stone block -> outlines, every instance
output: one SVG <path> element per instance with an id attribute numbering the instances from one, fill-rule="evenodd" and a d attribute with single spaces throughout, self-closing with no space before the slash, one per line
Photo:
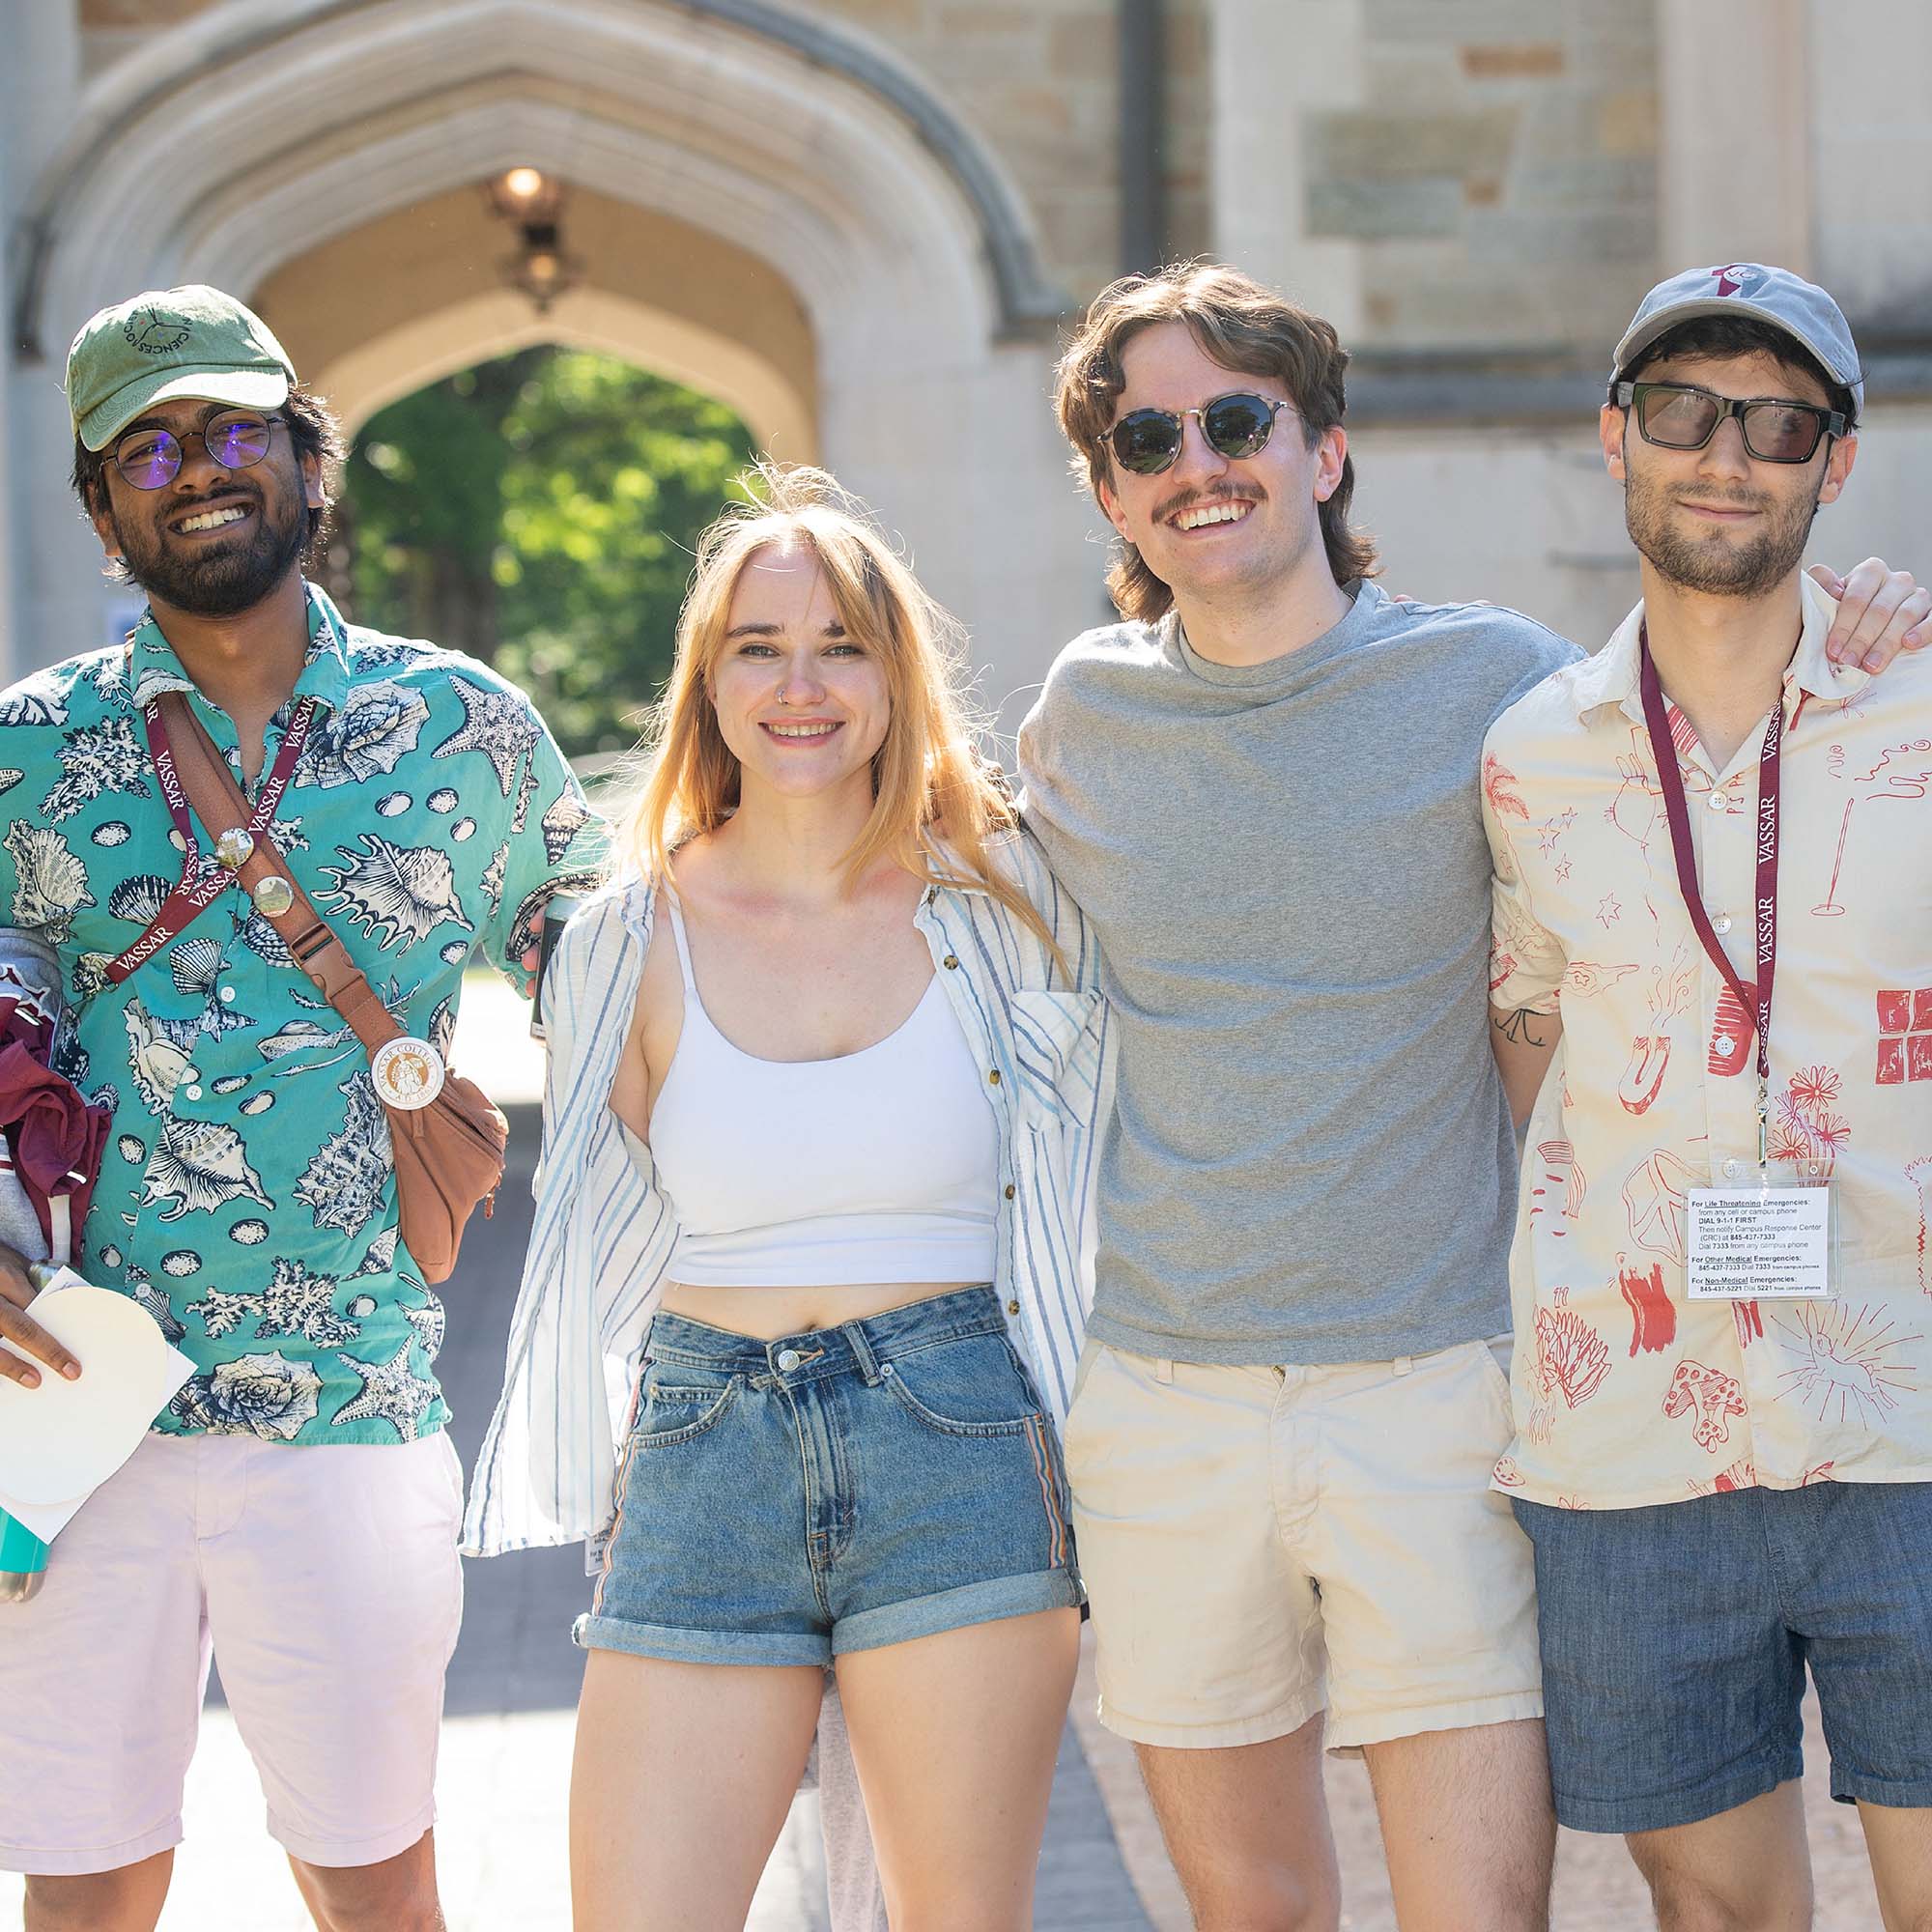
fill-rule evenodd
<path id="1" fill-rule="evenodd" d="M 1310 178 L 1379 181 L 1501 173 L 1509 162 L 1519 116 L 1515 107 L 1500 106 L 1477 110 L 1393 115 L 1371 109 L 1310 113 L 1303 123 L 1304 153 Z"/>
<path id="2" fill-rule="evenodd" d="M 1466 98 L 1466 83 L 1453 49 L 1370 46 L 1365 52 L 1365 96 L 1384 111 L 1438 111 L 1445 107 L 1460 107 Z"/>
<path id="3" fill-rule="evenodd" d="M 1046 69 L 1054 76 L 1077 76 L 1104 72 L 1110 77 L 1115 74 L 1119 61 L 1117 21 L 1113 13 L 1087 13 L 1052 21 L 1047 37 Z"/>
<path id="4" fill-rule="evenodd" d="M 1621 156 L 1654 156 L 1658 150 L 1660 110 L 1658 95 L 1654 87 L 1622 89 L 1604 98 L 1599 107 L 1598 126 L 1599 140 L 1605 154 Z"/>
<path id="5" fill-rule="evenodd" d="M 157 27 L 180 23 L 204 11 L 213 0 L 80 0 L 77 16 L 79 26 L 84 30 L 99 28 L 117 29 Z"/>
<path id="6" fill-rule="evenodd" d="M 916 33 L 925 25 L 928 0 L 818 0 L 808 11 L 838 20 L 845 20 L 870 29 L 895 35 Z"/>
<path id="7" fill-rule="evenodd" d="M 1552 7 L 1549 0 L 1362 0 L 1364 28 L 1371 41 L 1412 43 L 1430 42 L 1453 44 L 1521 44 L 1548 39 L 1552 14 L 1569 11 Z"/>
<path id="8" fill-rule="evenodd" d="M 1179 0 L 1167 14 L 1164 57 L 1169 75 L 1200 76 L 1208 73 L 1210 27 L 1208 10 L 1199 0 Z"/>
<path id="9" fill-rule="evenodd" d="M 1434 239 L 1455 235 L 1460 227 L 1463 204 L 1462 184 L 1454 177 L 1439 177 L 1426 180 L 1374 181 L 1355 179 L 1313 180 L 1305 194 L 1305 231 L 1313 237 L 1365 241 Z"/>
<path id="10" fill-rule="evenodd" d="M 1031 34 L 1040 22 L 1040 9 L 1020 6 L 957 4 L 940 7 L 932 17 L 931 32 L 941 40 L 956 36 L 1018 35 Z"/>
<path id="11" fill-rule="evenodd" d="M 1535 270 L 1538 267 L 1608 262 L 1649 262 L 1656 245 L 1655 209 L 1646 205 L 1633 208 L 1471 211 L 1467 218 L 1466 242 L 1470 264 Z"/>
<path id="12" fill-rule="evenodd" d="M 1472 80 L 1489 80 L 1504 78 L 1545 78 L 1562 74 L 1566 68 L 1566 49 L 1558 43 L 1546 41 L 1514 43 L 1464 45 L 1460 49 L 1461 70 Z"/>

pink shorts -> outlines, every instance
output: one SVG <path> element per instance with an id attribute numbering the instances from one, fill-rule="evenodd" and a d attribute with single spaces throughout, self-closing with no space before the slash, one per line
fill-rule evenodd
<path id="1" fill-rule="evenodd" d="M 128 1865 L 180 1843 L 183 1791 L 213 1652 L 218 1651 L 225 1696 L 264 1785 L 270 1833 L 295 1858 L 321 1866 L 371 1865 L 408 1850 L 430 1826 L 444 1674 L 461 1620 L 461 1467 L 444 1434 L 408 1444 L 292 1447 L 238 1437 L 149 1437 L 55 1541 L 43 1591 L 26 1605 L 0 1605 L 0 1867 L 42 1876 L 93 1873 Z"/>

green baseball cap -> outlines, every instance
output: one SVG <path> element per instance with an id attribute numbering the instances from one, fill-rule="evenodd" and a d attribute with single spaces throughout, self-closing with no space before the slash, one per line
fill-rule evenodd
<path id="1" fill-rule="evenodd" d="M 156 403 L 183 398 L 203 399 L 243 408 L 275 410 L 285 402 L 296 374 L 285 351 L 262 321 L 234 298 L 207 285 L 187 285 L 165 291 L 150 291 L 98 312 L 78 331 L 69 353 L 66 386 L 75 432 L 88 450 L 100 451 L 129 423 Z"/>

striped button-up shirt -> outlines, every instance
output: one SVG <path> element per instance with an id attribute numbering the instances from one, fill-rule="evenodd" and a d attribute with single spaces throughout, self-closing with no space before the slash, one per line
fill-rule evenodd
<path id="1" fill-rule="evenodd" d="M 647 1147 L 609 1108 L 610 1094 L 630 1026 L 655 915 L 654 887 L 637 879 L 611 885 L 581 908 L 561 936 L 542 992 L 550 1057 L 533 1231 L 508 1345 L 505 1387 L 476 1462 L 463 1545 L 472 1555 L 585 1539 L 593 1562 L 611 1523 L 616 1454 L 646 1331 L 661 1295 L 679 1226 Z M 941 887 L 924 893 L 914 917 L 992 1100 L 1000 1136 L 996 1285 L 1054 1422 L 1064 1419 L 1092 1296 L 1097 1131 L 1111 1078 L 1111 1037 L 1095 944 L 1030 838 L 1013 835 L 994 847 L 996 860 L 1048 921 L 1067 965 L 1064 973 L 1040 939 L 985 892 Z"/>

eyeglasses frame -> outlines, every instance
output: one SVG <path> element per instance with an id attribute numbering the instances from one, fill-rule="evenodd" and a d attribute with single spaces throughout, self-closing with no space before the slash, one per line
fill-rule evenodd
<path id="1" fill-rule="evenodd" d="M 285 415 L 238 406 L 213 412 L 199 428 L 177 433 L 158 425 L 131 428 L 116 439 L 108 454 L 109 462 L 129 487 L 148 495 L 165 488 L 176 479 L 186 459 L 185 443 L 191 440 L 201 440 L 205 452 L 217 468 L 230 471 L 254 468 L 267 458 L 270 447 L 265 447 L 261 455 L 235 465 L 224 464 L 210 452 L 207 440 L 207 431 L 217 422 L 239 415 L 262 422 L 268 427 L 270 447 L 276 426 L 288 427 Z M 158 482 L 151 485 L 138 483 L 122 464 L 121 449 L 133 437 L 150 434 L 165 435 L 180 451 L 173 469 Z"/>
<path id="2" fill-rule="evenodd" d="M 1810 463 L 1822 440 L 1846 436 L 1849 427 L 1844 412 L 1794 399 L 1777 397 L 1726 398 L 1694 384 L 1676 383 L 1647 383 L 1627 380 L 1616 382 L 1612 392 L 1615 404 L 1634 412 L 1641 438 L 1652 446 L 1683 452 L 1706 449 L 1725 420 L 1734 415 L 1738 421 L 1743 447 L 1751 460 L 1790 467 Z M 1707 436 L 1693 443 L 1668 443 L 1651 436 L 1643 421 L 1641 399 L 1652 392 L 1689 393 L 1703 397 L 1719 407 Z M 1821 424 L 1818 436 L 1804 456 L 1762 455 L 1749 441 L 1746 411 L 1765 405 L 1803 412 Z"/>
<path id="3" fill-rule="evenodd" d="M 1259 454 L 1268 443 L 1280 410 L 1294 407 L 1291 399 L 1271 399 L 1250 390 L 1238 389 L 1218 395 L 1203 405 L 1179 411 L 1168 411 L 1149 406 L 1129 412 L 1104 433 L 1110 456 L 1131 474 L 1146 476 L 1162 474 L 1179 460 L 1185 442 L 1185 418 L 1192 417 L 1211 449 L 1205 424 L 1205 415 L 1223 403 L 1245 398 L 1267 408 L 1267 420 L 1254 448 L 1235 457 L 1215 448 L 1215 453 L 1228 461 L 1242 461 Z M 1135 469 L 1125 463 L 1115 442 L 1117 433 L 1137 417 L 1155 416 L 1177 425 L 1177 439 L 1173 453 L 1154 469 Z"/>

